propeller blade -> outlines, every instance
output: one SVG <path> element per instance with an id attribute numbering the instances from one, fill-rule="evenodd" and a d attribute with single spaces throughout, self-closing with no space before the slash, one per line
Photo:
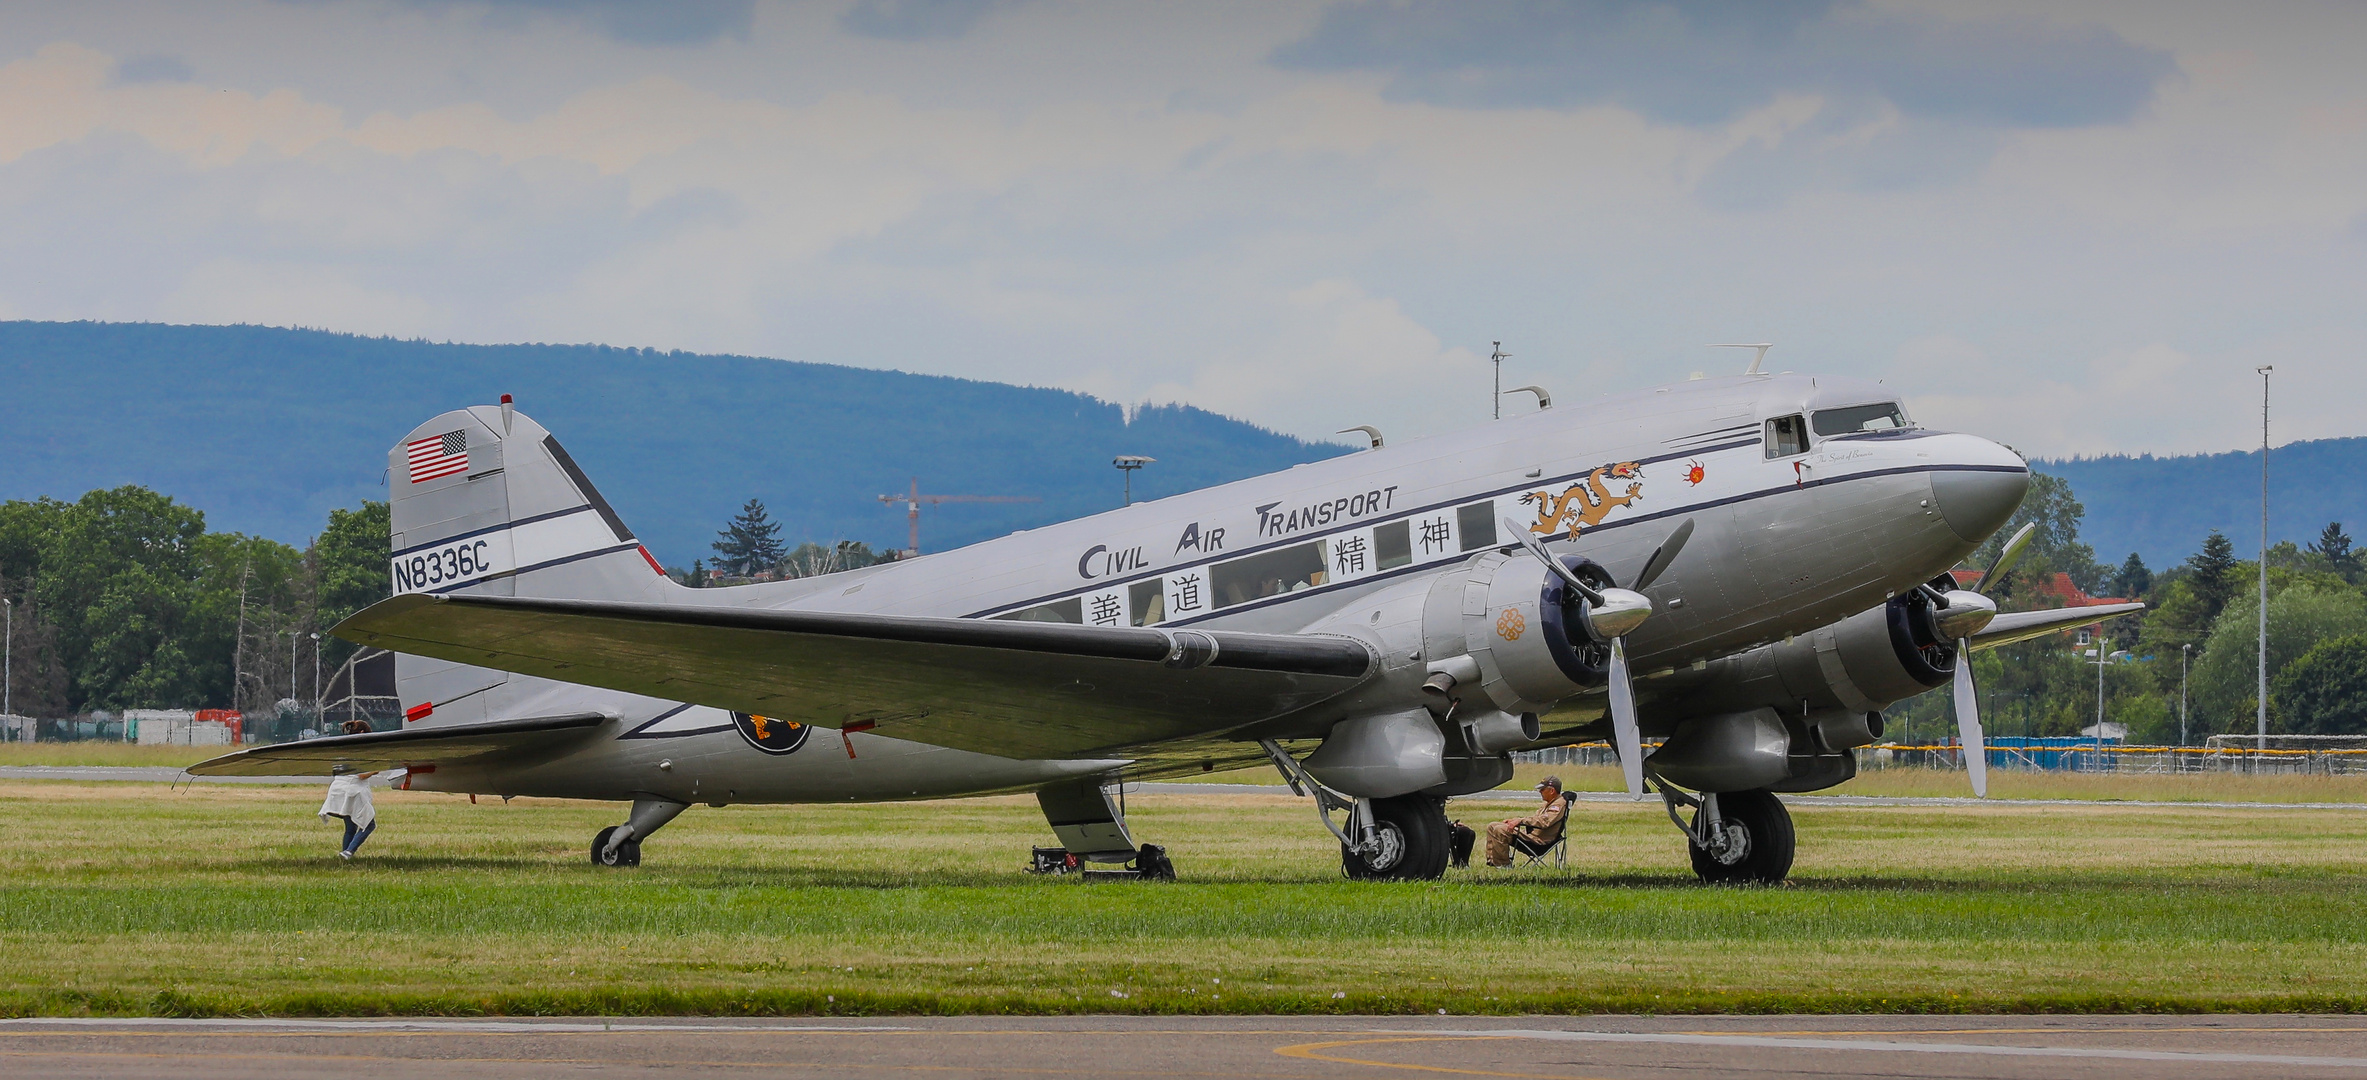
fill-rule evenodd
<path id="1" fill-rule="evenodd" d="M 1501 523 L 1529 553 L 1544 563 L 1547 568 L 1582 597 L 1599 606 L 1603 603 L 1603 596 L 1599 591 L 1586 583 L 1550 553 L 1530 530 L 1510 517 L 1503 517 Z"/>
<path id="2" fill-rule="evenodd" d="M 1987 785 L 1985 743 L 1979 716 L 1971 667 L 1971 647 L 1969 639 L 1957 642 L 1957 659 L 1954 676 L 1954 708 L 1959 726 L 1961 750 L 1970 782 L 1976 797 L 1985 798 Z"/>
<path id="3" fill-rule="evenodd" d="M 1608 678 L 1609 709 L 1613 724 L 1614 742 L 1630 797 L 1640 800 L 1644 795 L 1641 738 L 1623 638 L 1612 638 Z"/>
<path id="4" fill-rule="evenodd" d="M 2018 561 L 2038 526 L 2034 523 L 2027 523 L 2019 530 L 2001 547 L 1999 555 L 1992 565 L 1973 586 L 1971 591 L 1984 593 Z"/>
<path id="5" fill-rule="evenodd" d="M 1674 530 L 1653 553 L 1637 577 L 1632 587 L 1636 591 L 1641 592 L 1648 589 L 1674 561 L 1693 533 L 1694 523 L 1691 519 L 1686 519 Z"/>

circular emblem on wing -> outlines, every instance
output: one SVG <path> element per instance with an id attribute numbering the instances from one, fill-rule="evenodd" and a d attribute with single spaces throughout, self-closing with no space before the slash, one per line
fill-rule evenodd
<path id="1" fill-rule="evenodd" d="M 1524 634 L 1526 627 L 1525 618 L 1517 608 L 1505 608 L 1494 625 L 1500 637 L 1507 641 L 1517 641 Z"/>
<path id="2" fill-rule="evenodd" d="M 811 732 L 808 726 L 797 722 L 733 711 L 732 716 L 735 727 L 751 745 L 762 751 L 775 754 L 786 754 L 794 752 L 802 746 Z"/>

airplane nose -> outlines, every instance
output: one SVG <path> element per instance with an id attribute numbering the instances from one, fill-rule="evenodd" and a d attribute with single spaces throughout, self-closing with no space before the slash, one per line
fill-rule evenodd
<path id="1" fill-rule="evenodd" d="M 2011 519 L 2026 494 L 2030 481 L 2027 467 L 2013 466 L 1991 466 L 1934 472 L 1930 477 L 1934 500 L 1944 521 L 1954 533 L 1967 542 L 1977 543 L 1985 540 Z"/>

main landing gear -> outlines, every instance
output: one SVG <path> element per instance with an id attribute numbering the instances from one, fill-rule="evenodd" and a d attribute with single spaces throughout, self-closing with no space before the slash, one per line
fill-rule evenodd
<path id="1" fill-rule="evenodd" d="M 1357 800 L 1342 841 L 1342 868 L 1348 878 L 1363 880 L 1426 880 L 1442 877 L 1450 860 L 1451 839 L 1450 826 L 1441 800 L 1431 796 L 1416 794 L 1381 799 Z M 1352 846 L 1350 840 L 1361 836 L 1362 841 Z"/>
<path id="2" fill-rule="evenodd" d="M 1451 858 L 1452 834 L 1442 798 L 1418 793 L 1381 798 L 1350 797 L 1321 784 L 1272 739 L 1260 742 L 1294 794 L 1313 796 L 1320 821 L 1341 843 L 1343 873 L 1356 880 L 1432 880 L 1443 876 Z M 1334 810 L 1347 810 L 1345 826 L 1333 823 Z"/>
<path id="3" fill-rule="evenodd" d="M 1693 868 L 1704 883 L 1779 883 L 1786 877 L 1794 859 L 1795 835 L 1789 812 L 1772 792 L 1761 789 L 1690 796 L 1663 783 L 1657 784 L 1672 821 L 1687 835 Z M 1679 805 L 1696 808 L 1690 824 L 1679 814 Z"/>
<path id="4" fill-rule="evenodd" d="M 627 824 L 605 828 L 596 834 L 590 849 L 590 861 L 597 866 L 628 867 L 640 865 L 640 842 L 672 820 L 687 808 L 687 804 L 659 799 L 639 799 L 634 802 Z"/>

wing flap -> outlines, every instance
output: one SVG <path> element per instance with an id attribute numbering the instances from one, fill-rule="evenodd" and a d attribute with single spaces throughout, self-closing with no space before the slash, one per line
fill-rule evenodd
<path id="1" fill-rule="evenodd" d="M 1313 704 L 1360 683 L 1374 662 L 1364 644 L 1340 637 L 1093 627 L 1060 624 L 481 596 L 413 595 L 385 600 L 342 622 L 334 632 L 350 640 L 400 651 L 561 680 L 1007 757 L 1036 758 L 1092 755 L 1237 727 Z"/>
<path id="2" fill-rule="evenodd" d="M 1998 614 L 1980 634 L 1971 638 L 1973 650 L 1985 650 L 2035 639 L 2064 629 L 2091 624 L 2142 610 L 2147 606 L 2140 602 L 2122 603 Z"/>
<path id="3" fill-rule="evenodd" d="M 451 764 L 494 755 L 531 750 L 547 750 L 579 740 L 611 718 L 595 712 L 329 737 L 262 746 L 193 764 L 187 771 L 195 775 L 327 776 L 340 764 L 353 772 L 428 764 Z"/>

